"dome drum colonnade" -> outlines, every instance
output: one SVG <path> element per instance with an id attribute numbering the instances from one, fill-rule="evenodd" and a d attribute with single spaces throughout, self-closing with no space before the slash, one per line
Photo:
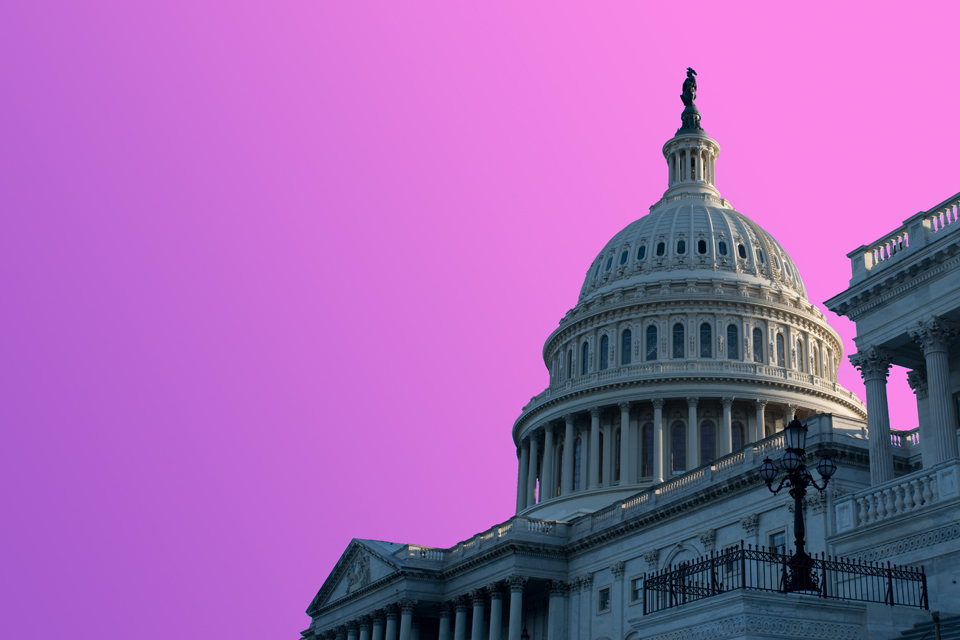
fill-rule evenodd
<path id="1" fill-rule="evenodd" d="M 770 427 L 816 411 L 865 418 L 862 402 L 837 384 L 837 369 L 843 354 L 841 341 L 819 310 L 809 302 L 798 270 L 784 248 L 768 233 L 729 204 L 717 191 L 715 165 L 721 147 L 702 130 L 694 103 L 696 80 L 688 76 L 693 85 L 681 129 L 662 148 L 668 167 L 668 189 L 646 214 L 615 235 L 588 268 L 577 306 L 569 311 L 545 343 L 543 354 L 550 378 L 548 389 L 531 400 L 513 426 L 518 455 L 517 513 L 557 498 L 604 489 L 661 482 L 765 437 Z M 785 421 L 767 420 L 773 406 Z M 623 393 L 628 386 L 640 387 L 634 393 Z"/>

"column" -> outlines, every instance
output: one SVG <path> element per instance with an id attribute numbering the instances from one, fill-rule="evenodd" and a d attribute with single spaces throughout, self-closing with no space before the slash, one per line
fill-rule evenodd
<path id="1" fill-rule="evenodd" d="M 421 619 L 418 617 L 413 617 L 411 625 L 411 640 L 420 640 L 420 635 Z"/>
<path id="2" fill-rule="evenodd" d="M 868 433 L 871 484 L 875 485 L 891 480 L 894 476 L 893 461 L 886 388 L 886 382 L 891 362 L 886 349 L 870 346 L 849 357 L 853 366 L 859 369 L 864 380 L 866 389 Z"/>
<path id="3" fill-rule="evenodd" d="M 517 488 L 517 514 L 527 507 L 527 480 L 529 460 L 529 442 L 525 440 L 521 441 Z"/>
<path id="4" fill-rule="evenodd" d="M 483 591 L 479 589 L 470 592 L 473 608 L 471 638 L 473 640 L 483 640 L 484 636 L 483 629 L 485 613 L 485 597 Z"/>
<path id="5" fill-rule="evenodd" d="M 347 623 L 347 640 L 358 640 L 359 627 L 357 621 L 352 621 Z"/>
<path id="6" fill-rule="evenodd" d="M 786 417 L 786 422 L 785 427 L 791 423 L 792 421 L 796 419 L 796 412 L 798 408 L 799 408 L 797 404 L 787 404 Z"/>
<path id="7" fill-rule="evenodd" d="M 601 433 L 603 436 L 603 446 L 600 454 L 602 458 L 600 477 L 600 486 L 608 487 L 612 486 L 613 474 L 613 454 L 615 434 L 612 421 L 605 426 L 601 426 Z"/>
<path id="8" fill-rule="evenodd" d="M 465 640 L 466 636 L 466 613 L 467 605 L 466 600 L 462 597 L 455 599 L 455 605 L 454 640 Z"/>
<path id="9" fill-rule="evenodd" d="M 399 636 L 399 640 L 412 640 L 412 620 L 415 601 L 408 599 L 402 599 L 400 602 L 401 616 Z"/>
<path id="10" fill-rule="evenodd" d="M 390 605 L 387 607 L 386 620 L 385 640 L 397 640 L 398 624 L 399 612 L 396 605 Z"/>
<path id="11" fill-rule="evenodd" d="M 527 489 L 527 507 L 529 508 L 537 503 L 536 489 L 537 485 L 539 454 L 539 435 L 535 432 L 529 436 L 530 448 Z"/>
<path id="12" fill-rule="evenodd" d="M 440 604 L 440 610 L 439 633 L 438 640 L 451 640 L 451 609 L 450 604 L 445 602 Z"/>
<path id="13" fill-rule="evenodd" d="M 368 614 L 360 617 L 359 622 L 359 640 L 370 640 L 371 624 L 371 618 Z"/>
<path id="14" fill-rule="evenodd" d="M 936 452 L 935 433 L 932 428 L 928 406 L 928 387 L 925 367 L 921 367 L 908 373 L 908 384 L 916 395 L 919 429 L 918 433 L 921 450 L 921 462 L 924 468 L 930 468 L 934 461 L 938 457 Z"/>
<path id="15" fill-rule="evenodd" d="M 490 597 L 491 603 L 490 624 L 488 640 L 501 640 L 502 628 L 502 592 L 500 584 L 496 583 L 487 587 Z"/>
<path id="16" fill-rule="evenodd" d="M 631 402 L 622 402 L 618 405 L 621 411 L 620 475 L 619 486 L 624 486 L 633 482 L 633 478 L 630 472 L 630 466 L 632 445 L 630 435 L 630 416 Z"/>
<path id="17" fill-rule="evenodd" d="M 570 601 L 569 606 L 569 613 L 568 628 L 570 632 L 565 636 L 569 638 L 576 638 L 576 633 L 579 629 L 580 601 L 580 580 L 575 578 L 569 584 Z"/>
<path id="18" fill-rule="evenodd" d="M 686 458 L 686 471 L 690 471 L 700 466 L 699 445 L 699 434 L 697 409 L 698 397 L 687 397 L 688 411 Z"/>
<path id="19" fill-rule="evenodd" d="M 580 633 L 575 637 L 584 638 L 588 638 L 592 637 L 591 628 L 591 624 L 594 613 L 592 596 L 593 574 L 589 573 L 580 578 L 581 587 L 580 604 Z"/>
<path id="20" fill-rule="evenodd" d="M 523 592 L 527 579 L 519 576 L 511 576 L 508 580 L 510 595 L 510 604 L 508 634 L 508 640 L 521 640 L 522 626 L 522 622 Z"/>
<path id="21" fill-rule="evenodd" d="M 382 611 L 378 611 L 373 614 L 372 619 L 373 619 L 372 634 L 371 640 L 384 640 L 384 614 Z"/>
<path id="22" fill-rule="evenodd" d="M 574 470 L 575 437 L 574 426 L 574 417 L 571 413 L 564 416 L 565 424 L 565 434 L 561 484 L 562 494 L 565 495 L 573 492 Z"/>
<path id="23" fill-rule="evenodd" d="M 541 476 L 541 500 L 553 498 L 555 485 L 553 474 L 553 461 L 555 453 L 554 448 L 553 427 L 548 423 L 545 428 L 545 440 L 543 460 L 543 470 Z"/>
<path id="24" fill-rule="evenodd" d="M 910 332 L 910 336 L 920 344 L 925 356 L 927 376 L 928 406 L 937 457 L 933 464 L 958 457 L 958 449 L 955 420 L 950 389 L 948 357 L 947 349 L 957 332 L 957 326 L 948 320 L 934 317 L 920 322 L 915 330 Z"/>
<path id="25" fill-rule="evenodd" d="M 723 456 L 732 453 L 732 409 L 733 397 L 723 397 L 721 400 L 723 408 L 723 420 L 718 445 L 718 456 Z"/>
<path id="26" fill-rule="evenodd" d="M 664 453 L 663 415 L 662 411 L 664 402 L 663 398 L 655 398 L 652 400 L 654 407 L 654 476 L 653 481 L 656 483 L 662 483 L 664 479 L 664 462 L 665 458 Z"/>
<path id="27" fill-rule="evenodd" d="M 347 628 L 342 625 L 335 628 L 334 631 L 335 636 L 335 640 L 346 640 L 347 636 Z"/>
<path id="28" fill-rule="evenodd" d="M 749 442 L 756 442 L 764 437 L 764 430 L 765 420 L 764 413 L 767 400 L 758 399 L 755 404 L 756 410 L 756 415 L 755 424 L 751 431 Z"/>
<path id="29" fill-rule="evenodd" d="M 591 423 L 588 478 L 589 478 L 588 489 L 596 489 L 599 485 L 599 474 L 600 448 L 599 444 L 600 428 L 600 407 L 593 407 L 589 409 L 591 417 Z"/>
<path id="30" fill-rule="evenodd" d="M 567 583 L 560 581 L 551 581 L 549 588 L 549 597 L 547 617 L 547 632 L 546 637 L 550 639 L 563 638 L 567 637 L 565 621 L 565 603 L 567 588 Z"/>

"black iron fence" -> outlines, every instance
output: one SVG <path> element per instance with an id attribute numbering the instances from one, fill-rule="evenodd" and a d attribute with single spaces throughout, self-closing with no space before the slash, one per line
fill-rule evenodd
<path id="1" fill-rule="evenodd" d="M 923 567 L 917 568 L 858 561 L 816 553 L 800 568 L 791 563 L 791 554 L 745 544 L 740 545 L 643 576 L 643 609 L 644 615 L 734 590 L 743 589 L 776 592 L 788 592 L 791 571 L 806 570 L 812 574 L 812 589 L 801 593 L 828 598 L 928 608 L 927 585 Z"/>

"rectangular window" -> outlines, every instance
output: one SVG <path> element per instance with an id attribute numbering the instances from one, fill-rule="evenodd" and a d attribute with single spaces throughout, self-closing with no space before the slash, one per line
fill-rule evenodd
<path id="1" fill-rule="evenodd" d="M 770 545 L 771 550 L 779 554 L 786 554 L 786 532 L 782 531 L 770 535 Z"/>
<path id="2" fill-rule="evenodd" d="M 631 581 L 631 602 L 637 602 L 642 600 L 643 596 L 643 578 L 636 578 Z"/>
<path id="3" fill-rule="evenodd" d="M 598 597 L 598 611 L 600 613 L 609 611 L 611 607 L 610 588 L 604 588 L 599 590 Z"/>

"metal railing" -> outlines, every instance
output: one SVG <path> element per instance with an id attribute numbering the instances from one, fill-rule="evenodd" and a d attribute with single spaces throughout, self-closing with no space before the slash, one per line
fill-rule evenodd
<path id="1" fill-rule="evenodd" d="M 643 580 L 643 611 L 644 615 L 735 590 L 752 590 L 785 593 L 791 566 L 791 555 L 762 547 L 741 544 L 737 546 L 646 575 Z M 908 606 L 929 609 L 925 570 L 889 564 L 861 562 L 820 554 L 809 559 L 809 567 L 813 574 L 817 590 L 802 592 L 825 598 Z"/>

